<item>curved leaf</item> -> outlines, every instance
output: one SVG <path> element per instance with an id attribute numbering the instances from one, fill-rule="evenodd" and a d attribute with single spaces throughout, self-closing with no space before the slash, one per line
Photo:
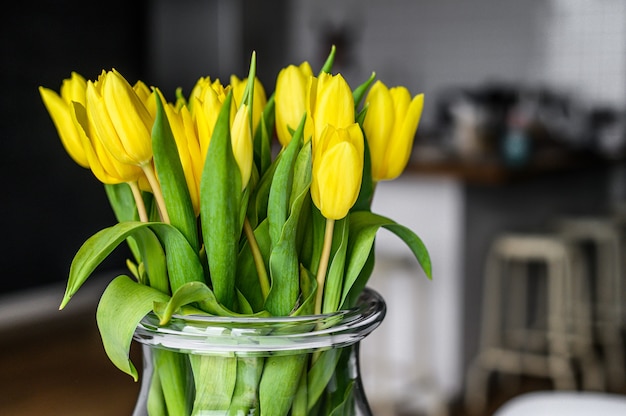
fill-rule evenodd
<path id="1" fill-rule="evenodd" d="M 82 285 L 101 262 L 137 228 L 137 222 L 123 222 L 99 231 L 84 242 L 73 259 L 70 267 L 70 271 L 65 293 L 59 309 L 63 309 L 67 304 L 71 298 Z"/>
<path id="2" fill-rule="evenodd" d="M 244 316 L 229 310 L 220 304 L 217 300 L 212 290 L 204 282 L 189 282 L 180 287 L 173 295 L 166 304 L 155 309 L 158 313 L 161 325 L 165 325 L 171 319 L 172 315 L 184 306 L 194 303 L 198 304 L 201 310 L 210 314 L 214 315 L 230 317 Z M 259 313 L 245 316 L 267 316 L 267 312 L 264 311 Z"/>
<path id="3" fill-rule="evenodd" d="M 189 281 L 204 281 L 204 274 L 202 265 L 198 257 L 180 231 L 171 225 L 160 223 L 123 222 L 102 230 L 90 237 L 80 248 L 72 261 L 67 287 L 60 308 L 64 308 L 73 296 L 100 263 L 122 242 L 128 237 L 137 234 L 138 230 L 149 227 L 156 233 L 165 247 L 168 274 L 171 287 L 173 291 L 183 284 Z"/>
<path id="4" fill-rule="evenodd" d="M 134 332 L 139 322 L 146 314 L 152 310 L 154 302 L 166 302 L 170 297 L 155 289 L 138 283 L 127 276 L 121 275 L 111 281 L 105 290 L 99 302 L 96 315 L 97 323 L 102 339 L 103 345 L 108 356 L 114 365 L 124 372 L 130 375 L 137 381 L 138 377 L 137 371 L 129 358 L 129 351 Z"/>
<path id="5" fill-rule="evenodd" d="M 372 249 L 377 231 L 380 227 L 384 227 L 395 234 L 403 240 L 412 252 L 428 278 L 432 279 L 432 268 L 429 254 L 426 247 L 420 238 L 411 230 L 386 217 L 366 211 L 351 212 L 350 221 L 350 232 L 348 254 L 348 262 L 342 295 L 342 306 L 357 279 L 369 279 L 369 274 L 365 276 L 361 272 L 369 258 L 375 254 Z M 363 281 L 359 286 L 363 286 Z"/>

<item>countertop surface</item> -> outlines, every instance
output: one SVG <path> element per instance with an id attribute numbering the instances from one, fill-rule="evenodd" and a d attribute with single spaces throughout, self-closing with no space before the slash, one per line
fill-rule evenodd
<path id="1" fill-rule="evenodd" d="M 0 385 L 2 389 L 0 396 L 0 415 L 15 416 L 45 415 L 50 416 L 96 416 L 131 415 L 140 385 L 112 365 L 106 356 L 96 327 L 95 314 L 90 311 L 78 316 L 56 311 L 56 318 L 36 324 L 21 325 L 17 328 L 0 331 Z M 142 364 L 134 347 L 130 353 L 137 368 Z"/>

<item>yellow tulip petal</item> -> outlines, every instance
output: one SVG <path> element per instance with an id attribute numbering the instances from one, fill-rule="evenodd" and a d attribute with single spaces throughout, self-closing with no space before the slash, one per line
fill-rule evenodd
<path id="1" fill-rule="evenodd" d="M 308 63 L 303 63 L 298 67 L 291 65 L 281 70 L 278 75 L 276 83 L 275 98 L 275 120 L 277 136 L 281 145 L 286 146 L 291 140 L 292 136 L 290 130 L 295 130 L 299 124 L 303 116 L 307 110 L 306 102 L 309 79 L 312 77 L 312 72 Z"/>
<path id="2" fill-rule="evenodd" d="M 338 129 L 328 124 L 323 131 L 314 149 L 313 170 L 311 189 L 311 195 L 315 204 L 325 217 L 331 219 L 342 219 L 354 204 L 358 196 L 362 180 L 363 162 L 363 134 L 358 124 L 354 123 L 347 128 Z"/>
<path id="3" fill-rule="evenodd" d="M 246 187 L 249 181 L 251 173 L 253 161 L 253 147 L 252 136 L 249 119 L 249 110 L 247 105 L 242 105 L 235 116 L 231 130 L 231 137 L 233 152 L 241 173 L 242 187 L 242 191 Z"/>
<path id="4" fill-rule="evenodd" d="M 117 71 L 112 71 L 107 74 L 102 87 L 102 95 L 107 112 L 116 131 L 122 146 L 130 159 L 140 166 L 152 160 L 152 148 L 151 133 L 153 120 L 145 106 L 127 81 Z"/>
<path id="5" fill-rule="evenodd" d="M 89 162 L 85 154 L 78 131 L 72 120 L 68 104 L 55 92 L 44 87 L 40 87 L 39 92 L 51 118 L 63 145 L 66 151 L 75 162 L 81 166 L 87 168 L 89 167 Z"/>

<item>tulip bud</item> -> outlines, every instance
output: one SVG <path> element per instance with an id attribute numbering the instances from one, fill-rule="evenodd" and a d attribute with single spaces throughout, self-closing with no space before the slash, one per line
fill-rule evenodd
<path id="1" fill-rule="evenodd" d="M 262 113 L 267 103 L 267 99 L 265 90 L 259 79 L 255 77 L 254 82 L 253 101 L 252 120 L 253 130 L 256 131 L 262 115 Z M 242 80 L 233 75 L 230 79 L 230 84 L 232 88 L 235 104 L 238 108 L 242 104 L 248 104 L 242 102 L 245 89 L 247 82 L 247 78 Z"/>
<path id="2" fill-rule="evenodd" d="M 246 104 L 239 107 L 232 124 L 231 133 L 231 138 L 233 153 L 241 173 L 242 187 L 242 191 L 246 187 L 250 179 L 253 161 L 253 142 L 249 119 L 249 110 Z"/>
<path id="3" fill-rule="evenodd" d="M 336 220 L 344 218 L 357 199 L 360 190 L 363 170 L 364 142 L 363 134 L 358 124 L 354 123 L 344 128 L 336 128 L 330 124 L 325 127 L 316 143 L 314 141 L 311 193 L 313 201 L 325 218 Z"/>
<path id="4" fill-rule="evenodd" d="M 364 129 L 371 155 L 372 177 L 374 181 L 394 179 L 402 173 L 408 163 L 412 150 L 415 135 L 423 108 L 423 93 L 411 98 L 409 91 L 404 87 L 397 87 L 389 89 L 381 82 L 377 81 L 371 89 L 365 101 L 368 108 L 363 124 Z"/>
<path id="5" fill-rule="evenodd" d="M 290 131 L 294 131 L 298 126 L 307 109 L 306 101 L 307 97 L 307 91 L 310 79 L 313 75 L 311 68 L 308 62 L 304 62 L 299 66 L 291 65 L 282 69 L 279 73 L 276 81 L 275 98 L 275 120 L 277 135 L 282 146 L 286 146 L 291 141 L 292 135 Z M 306 141 L 311 137 L 312 127 L 310 124 L 305 127 L 304 137 Z"/>
<path id="6" fill-rule="evenodd" d="M 309 105 L 308 112 L 313 121 L 313 134 L 314 146 L 316 141 L 320 136 L 325 127 L 329 124 L 337 128 L 345 128 L 355 123 L 354 100 L 352 92 L 348 84 L 340 74 L 334 76 L 327 73 L 323 73 L 317 78 L 311 78 L 311 82 L 309 88 L 309 97 L 306 103 Z"/>
<path id="7" fill-rule="evenodd" d="M 97 137 L 95 131 L 88 118 L 86 110 L 83 105 L 74 101 L 71 105 L 71 117 L 80 135 L 82 147 L 88 160 L 90 169 L 97 179 L 106 184 L 116 184 L 136 181 L 143 176 L 142 170 L 136 166 L 121 163 L 114 158 Z"/>
<path id="8" fill-rule="evenodd" d="M 152 160 L 152 150 L 151 133 L 153 120 L 141 99 L 126 80 L 116 70 L 102 74 L 95 83 L 87 82 L 87 112 L 89 117 L 93 122 L 96 132 L 103 144 L 116 159 L 123 163 L 141 166 L 146 165 Z"/>
<path id="9" fill-rule="evenodd" d="M 189 108 L 196 127 L 197 135 L 199 140 L 202 158 L 206 158 L 206 156 L 215 125 L 223 103 L 226 97 L 227 91 L 218 80 L 212 83 L 206 78 L 198 82 L 191 95 L 189 101 Z M 231 120 L 235 117 L 233 112 Z"/>

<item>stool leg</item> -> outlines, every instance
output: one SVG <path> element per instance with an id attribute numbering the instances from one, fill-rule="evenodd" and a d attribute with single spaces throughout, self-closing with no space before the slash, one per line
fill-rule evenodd
<path id="1" fill-rule="evenodd" d="M 592 305 L 588 277 L 586 272 L 586 263 L 580 249 L 572 252 L 571 258 L 572 270 L 571 269 L 572 281 L 571 316 L 573 317 L 574 339 L 575 356 L 579 358 L 582 369 L 582 382 L 584 390 L 592 390 L 601 391 L 605 389 L 604 374 L 603 370 L 594 350 L 593 333 Z"/>
<path id="2" fill-rule="evenodd" d="M 489 390 L 488 383 L 491 370 L 490 348 L 501 345 L 501 315 L 500 311 L 502 290 L 501 283 L 502 266 L 494 250 L 490 250 L 486 262 L 482 304 L 481 340 L 478 354 L 469 367 L 466 378 L 465 406 L 471 414 L 480 415 L 486 409 Z"/>
<path id="3" fill-rule="evenodd" d="M 597 317 L 599 321 L 599 336 L 607 364 L 607 376 L 609 387 L 615 390 L 621 389 L 624 385 L 625 379 L 624 347 L 621 335 L 620 314 L 621 314 L 619 297 L 621 288 L 618 264 L 612 240 L 598 245 L 598 265 L 597 286 L 598 302 Z"/>
<path id="4" fill-rule="evenodd" d="M 571 390 L 576 389 L 576 384 L 575 375 L 572 367 L 571 356 L 570 343 L 568 339 L 567 310 L 569 302 L 566 300 L 571 298 L 571 283 L 567 277 L 567 266 L 563 260 L 553 260 L 548 262 L 549 271 L 548 288 L 549 303 L 548 306 L 548 342 L 549 356 L 548 363 L 551 375 L 556 389 L 563 390 Z"/>

